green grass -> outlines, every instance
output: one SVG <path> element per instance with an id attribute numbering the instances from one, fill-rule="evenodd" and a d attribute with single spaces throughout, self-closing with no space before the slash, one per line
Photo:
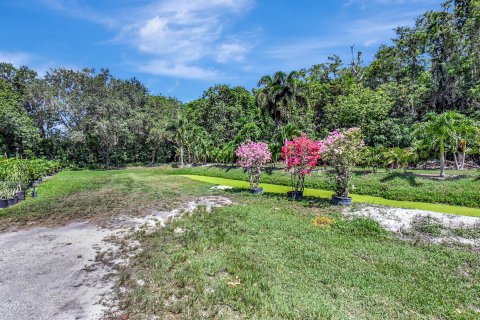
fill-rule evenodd
<path id="1" fill-rule="evenodd" d="M 408 201 L 401 201 L 385 199 L 377 197 L 358 195 L 351 195 L 353 201 L 356 202 L 411 209 L 417 209 L 450 214 L 480 217 L 480 208 L 474 208 L 448 205 L 442 204 L 424 203 Z M 220 185 L 225 185 L 237 188 L 249 189 L 249 183 L 244 181 L 205 176 L 187 175 L 181 175 L 194 180 Z M 291 191 L 291 187 L 263 183 L 259 185 L 263 187 L 265 192 L 284 194 L 289 191 Z M 330 199 L 333 194 L 331 191 L 312 189 L 306 188 L 304 192 L 305 196 L 310 196 Z"/>
<path id="2" fill-rule="evenodd" d="M 191 181 L 190 179 L 165 175 L 157 170 L 142 168 L 143 169 L 80 171 L 62 171 L 41 184 L 38 189 L 39 197 L 34 199 L 29 197 L 24 201 L 7 209 L 0 210 L 0 229 L 10 222 L 15 222 L 20 224 L 43 221 L 47 223 L 63 223 L 73 220 L 94 218 L 98 220 L 119 214 L 141 214 L 149 207 L 166 208 L 180 202 L 189 197 L 207 192 L 209 188 L 203 183 Z"/>
<path id="3" fill-rule="evenodd" d="M 480 172 L 475 170 L 459 171 L 449 171 L 448 174 L 453 178 L 446 180 L 436 180 L 431 177 L 422 177 L 421 174 L 436 175 L 437 171 L 416 170 L 406 174 L 398 170 L 390 172 L 372 173 L 358 169 L 354 171 L 352 183 L 355 187 L 352 193 L 359 195 L 378 197 L 390 200 L 446 204 L 459 206 L 480 208 Z M 212 166 L 208 167 L 197 167 L 178 169 L 172 169 L 162 168 L 167 174 L 200 175 L 247 181 L 247 177 L 241 168 L 231 167 Z M 326 190 L 333 190 L 333 178 L 331 173 L 319 172 L 314 172 L 306 178 L 306 187 L 311 189 Z M 290 186 L 290 177 L 285 171 L 278 169 L 276 170 L 268 170 L 262 174 L 262 183 Z"/>
<path id="4" fill-rule="evenodd" d="M 366 219 L 345 221 L 331 208 L 309 208 L 276 196 L 252 196 L 245 193 L 232 193 L 238 205 L 217 209 L 210 214 L 201 210 L 171 223 L 164 229 L 150 235 L 139 235 L 144 251 L 136 258 L 134 268 L 123 278 L 124 284 L 131 283 L 131 290 L 122 300 L 122 306 L 132 318 L 143 318 L 155 313 L 160 319 L 368 319 L 478 319 L 480 303 L 480 265 L 479 256 L 469 251 L 435 245 L 419 246 L 393 238 L 373 221 Z M 326 215 L 337 220 L 331 227 L 323 228 L 315 227 L 311 222 L 315 215 Z M 144 286 L 135 285 L 137 277 L 146 281 Z"/>

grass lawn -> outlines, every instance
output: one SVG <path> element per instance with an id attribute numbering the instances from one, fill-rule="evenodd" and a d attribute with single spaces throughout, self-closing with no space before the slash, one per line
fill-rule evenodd
<path id="1" fill-rule="evenodd" d="M 478 255 L 463 249 L 448 248 L 438 245 L 417 245 L 399 240 L 388 234 L 373 221 L 364 219 L 345 221 L 331 207 L 311 208 L 287 200 L 282 197 L 268 196 L 255 197 L 244 193 L 233 194 L 238 205 L 218 209 L 209 214 L 201 211 L 173 222 L 164 229 L 150 235 L 138 235 L 145 250 L 135 261 L 130 280 L 125 275 L 124 283 L 135 283 L 134 278 L 139 277 L 145 280 L 145 286 L 132 285 L 133 291 L 123 298 L 123 305 L 135 319 L 147 314 L 156 314 L 162 319 L 240 318 L 247 319 L 478 319 L 480 302 L 480 263 Z M 337 219 L 331 227 L 321 228 L 310 223 L 315 215 L 323 215 Z"/>
<path id="2" fill-rule="evenodd" d="M 430 203 L 439 203 L 469 207 L 480 207 L 480 174 L 479 170 L 455 171 L 447 171 L 451 178 L 446 180 L 438 180 L 421 175 L 436 175 L 437 171 L 416 170 L 405 174 L 399 170 L 388 172 L 370 173 L 357 168 L 354 172 L 352 183 L 355 187 L 352 193 L 383 198 L 391 200 L 423 202 Z M 211 166 L 209 167 L 195 167 L 179 169 L 162 169 L 171 174 L 200 175 L 247 181 L 247 176 L 240 167 Z M 312 189 L 333 190 L 333 178 L 330 172 L 316 171 L 306 178 L 306 187 Z M 290 177 L 285 171 L 278 169 L 268 171 L 263 173 L 261 183 L 290 186 Z"/>
<path id="3" fill-rule="evenodd" d="M 62 171 L 40 185 L 38 189 L 39 197 L 35 199 L 30 198 L 10 208 L 0 210 L 0 230 L 10 223 L 23 224 L 43 222 L 47 224 L 56 224 L 74 220 L 87 219 L 91 218 L 98 221 L 109 218 L 114 215 L 125 214 L 135 215 L 144 213 L 146 209 L 153 207 L 159 209 L 168 209 L 195 195 L 203 194 L 209 190 L 208 185 L 185 178 L 165 175 L 154 169 L 141 168 L 125 170 Z"/>
<path id="4" fill-rule="evenodd" d="M 402 241 L 381 229 L 377 223 L 369 219 L 344 220 L 336 208 L 323 201 L 292 202 L 279 195 L 254 196 L 242 191 L 211 191 L 211 184 L 166 174 L 165 170 L 146 168 L 132 168 L 125 170 L 93 171 L 63 171 L 41 185 L 38 199 L 29 199 L 16 206 L 0 211 L 0 222 L 4 228 L 13 223 L 65 223 L 73 220 L 88 219 L 101 221 L 117 214 L 146 214 L 150 208 L 163 209 L 175 208 L 185 201 L 198 196 L 220 194 L 232 198 L 234 205 L 206 212 L 200 208 L 193 214 L 174 220 L 164 228 L 148 235 L 140 232 L 133 235 L 143 250 L 132 261 L 131 265 L 122 269 L 118 286 L 128 289 L 119 296 L 122 310 L 132 319 L 144 319 L 156 314 L 160 319 L 217 319 L 221 318 L 272 319 L 478 319 L 480 312 L 480 256 L 469 248 Z M 312 218 L 325 215 L 336 222 L 327 228 L 312 225 Z"/>

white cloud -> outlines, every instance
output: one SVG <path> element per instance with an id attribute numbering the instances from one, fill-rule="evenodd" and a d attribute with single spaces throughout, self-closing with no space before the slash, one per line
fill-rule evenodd
<path id="1" fill-rule="evenodd" d="M 200 0 L 196 1 L 182 0 L 163 0 L 139 9 L 130 21 L 123 27 L 117 40 L 131 44 L 140 51 L 151 54 L 154 58 L 140 69 L 153 73 L 188 78 L 209 78 L 216 72 L 200 67 L 201 63 L 215 61 L 219 63 L 237 62 L 242 61 L 250 49 L 249 45 L 240 40 L 240 36 L 226 32 L 232 17 L 249 9 L 252 5 L 252 0 Z M 152 68 L 152 64 L 157 67 Z"/>
<path id="2" fill-rule="evenodd" d="M 152 60 L 143 64 L 139 67 L 141 71 L 152 74 L 170 76 L 182 78 L 197 79 L 210 79 L 216 76 L 217 74 L 216 70 L 211 70 L 195 66 L 178 63 L 170 63 L 166 61 L 162 60 Z"/>
<path id="3" fill-rule="evenodd" d="M 250 46 L 239 42 L 233 42 L 229 43 L 223 43 L 219 45 L 216 49 L 216 61 L 220 63 L 226 63 L 232 61 L 240 62 L 244 60 L 246 55 L 250 49 Z"/>
<path id="4" fill-rule="evenodd" d="M 27 65 L 29 63 L 33 60 L 33 56 L 30 54 L 23 52 L 8 52 L 0 51 L 0 62 L 5 62 L 10 63 L 15 66 L 18 67 L 23 65 Z"/>

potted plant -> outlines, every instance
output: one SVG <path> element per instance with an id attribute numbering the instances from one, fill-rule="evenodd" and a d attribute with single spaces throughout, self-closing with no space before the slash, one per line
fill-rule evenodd
<path id="1" fill-rule="evenodd" d="M 18 184 L 15 192 L 15 196 L 18 200 L 18 202 L 25 200 L 25 191 L 23 191 L 20 184 Z"/>
<path id="2" fill-rule="evenodd" d="M 294 200 L 301 200 L 303 197 L 305 178 L 306 175 L 311 173 L 316 167 L 320 158 L 321 144 L 320 142 L 309 139 L 306 134 L 303 133 L 300 137 L 295 137 L 292 141 L 286 140 L 282 150 L 282 157 L 285 161 L 286 165 L 286 170 L 290 173 L 291 179 L 292 191 L 288 192 L 287 195 Z"/>
<path id="3" fill-rule="evenodd" d="M 8 202 L 8 206 L 10 206 L 15 205 L 18 201 L 15 195 L 15 189 L 8 189 L 7 194 L 6 192 L 6 197 Z"/>
<path id="4" fill-rule="evenodd" d="M 7 200 L 6 196 L 2 195 L 0 199 L 0 209 L 7 208 L 8 206 L 8 198 Z"/>
<path id="5" fill-rule="evenodd" d="M 240 145 L 236 151 L 236 155 L 238 159 L 237 163 L 247 172 L 249 179 L 251 192 L 255 194 L 260 194 L 263 192 L 263 188 L 260 188 L 259 185 L 261 174 L 261 167 L 266 164 L 270 162 L 272 156 L 266 143 L 258 142 L 249 142 Z"/>
<path id="6" fill-rule="evenodd" d="M 0 208 L 7 208 L 8 206 L 8 191 L 9 193 L 8 187 L 6 183 L 2 181 L 0 181 Z"/>
<path id="7" fill-rule="evenodd" d="M 324 160 L 328 161 L 335 171 L 335 193 L 332 198 L 332 203 L 335 205 L 350 205 L 352 200 L 349 196 L 349 185 L 351 178 L 351 174 L 353 166 L 360 162 L 364 151 L 364 142 L 359 128 L 351 128 L 347 130 L 338 130 L 331 132 L 329 136 L 323 141 L 321 154 Z"/>

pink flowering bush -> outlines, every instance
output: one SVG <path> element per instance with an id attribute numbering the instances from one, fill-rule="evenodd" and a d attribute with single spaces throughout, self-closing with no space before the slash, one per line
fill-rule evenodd
<path id="1" fill-rule="evenodd" d="M 349 191 L 349 184 L 351 177 L 352 168 L 361 161 L 364 148 L 364 142 L 359 128 L 351 128 L 347 130 L 338 130 L 331 132 L 329 136 L 323 141 L 321 153 L 323 160 L 324 160 L 334 167 L 336 175 L 335 180 L 335 188 L 336 196 L 341 197 L 348 197 Z"/>
<path id="2" fill-rule="evenodd" d="M 250 185 L 251 189 L 258 189 L 261 173 L 261 167 L 266 164 L 270 162 L 272 156 L 266 143 L 258 142 L 249 142 L 240 145 L 236 151 L 236 155 L 238 159 L 237 163 L 248 173 Z"/>
<path id="3" fill-rule="evenodd" d="M 293 192 L 303 192 L 304 186 L 305 175 L 310 174 L 313 169 L 315 169 L 320 158 L 320 152 L 322 149 L 322 143 L 320 142 L 309 139 L 306 134 L 303 133 L 301 137 L 296 137 L 291 141 L 287 140 L 282 148 L 282 158 L 285 160 L 288 172 L 290 172 Z"/>

